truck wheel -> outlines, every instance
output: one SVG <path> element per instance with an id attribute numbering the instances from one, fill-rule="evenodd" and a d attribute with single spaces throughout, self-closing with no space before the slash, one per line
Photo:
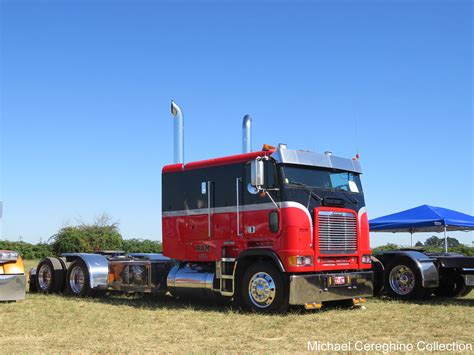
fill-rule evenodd
<path id="1" fill-rule="evenodd" d="M 68 294 L 75 296 L 82 297 L 92 296 L 92 291 L 90 287 L 90 281 L 88 269 L 84 262 L 80 259 L 76 259 L 75 261 L 71 263 L 68 269 L 67 274 L 67 288 Z"/>
<path id="2" fill-rule="evenodd" d="M 285 312 L 288 307 L 288 302 L 287 289 L 282 275 L 274 266 L 266 262 L 259 261 L 251 265 L 245 270 L 240 287 L 240 296 L 242 305 L 251 311 L 263 313 L 270 313 Z"/>
<path id="3" fill-rule="evenodd" d="M 49 257 L 40 261 L 38 265 L 35 282 L 37 291 L 41 293 L 56 293 L 64 289 L 65 271 L 59 259 L 51 257 Z"/>
<path id="4" fill-rule="evenodd" d="M 470 287 L 465 285 L 463 278 L 459 275 L 455 273 L 451 273 L 444 277 L 440 281 L 440 285 L 434 292 L 437 296 L 454 298 L 455 297 L 462 297 L 466 295 L 470 292 Z"/>
<path id="5" fill-rule="evenodd" d="M 28 289 L 29 293 L 33 293 L 38 292 L 37 284 L 36 279 L 36 274 L 32 275 L 30 271 L 29 277 L 29 281 L 28 279 L 29 284 L 29 288 Z"/>
<path id="6" fill-rule="evenodd" d="M 384 288 L 390 297 L 404 300 L 413 299 L 422 299 L 431 294 L 431 290 L 423 288 L 422 283 L 421 273 L 416 264 L 410 259 L 406 257 L 401 257 L 399 258 L 395 258 L 386 268 L 384 282 Z"/>
<path id="7" fill-rule="evenodd" d="M 469 287 L 466 287 L 465 291 L 458 295 L 460 296 L 457 297 L 462 297 L 466 296 L 471 292 L 473 288 L 472 286 L 467 286 Z"/>

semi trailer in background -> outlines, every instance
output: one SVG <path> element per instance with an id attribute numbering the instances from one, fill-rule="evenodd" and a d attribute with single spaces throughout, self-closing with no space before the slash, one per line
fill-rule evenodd
<path id="1" fill-rule="evenodd" d="M 420 268 L 420 273 L 409 263 L 404 266 L 413 268 L 415 283 L 421 281 L 424 287 L 434 288 L 439 286 L 432 279 L 427 259 L 408 251 L 401 251 L 399 255 L 371 256 L 369 241 L 369 227 L 360 176 L 362 172 L 358 159 L 338 157 L 328 152 L 321 154 L 307 151 L 290 149 L 282 143 L 275 147 L 264 145 L 259 151 L 251 151 L 251 117 L 245 116 L 243 126 L 243 153 L 235 155 L 184 164 L 183 116 L 179 107 L 173 101 L 171 109 L 175 120 L 175 163 L 162 168 L 162 230 L 163 254 L 129 254 L 113 251 L 90 253 L 68 253 L 58 257 L 44 258 L 30 274 L 30 288 L 43 293 L 63 292 L 77 296 L 88 296 L 114 291 L 141 292 L 213 300 L 217 297 L 227 298 L 248 309 L 259 312 L 282 312 L 290 305 L 303 306 L 307 309 L 316 309 L 331 301 L 350 301 L 354 304 L 360 304 L 374 294 L 374 279 L 377 292 L 382 290 L 380 283 L 388 277 L 386 264 L 395 260 L 413 260 L 415 266 Z M 405 280 L 406 275 L 399 269 L 399 280 Z M 465 276 L 466 284 L 473 281 Z"/>

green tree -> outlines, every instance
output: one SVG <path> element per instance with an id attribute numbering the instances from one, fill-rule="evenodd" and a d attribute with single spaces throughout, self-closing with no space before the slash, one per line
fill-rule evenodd
<path id="1" fill-rule="evenodd" d="M 161 242 L 147 239 L 123 239 L 123 250 L 128 253 L 162 253 L 162 246 Z"/>
<path id="2" fill-rule="evenodd" d="M 395 244 L 389 243 L 385 245 L 383 245 L 372 249 L 374 254 L 378 252 L 394 250 L 400 249 L 400 246 L 399 246 Z"/>
<path id="3" fill-rule="evenodd" d="M 454 248 L 460 246 L 461 244 L 456 238 L 448 237 L 447 236 L 448 248 Z M 443 238 L 442 240 L 442 246 L 446 245 L 445 244 L 445 240 Z"/>
<path id="4" fill-rule="evenodd" d="M 445 244 L 445 239 L 443 238 L 439 238 L 436 236 L 432 236 L 426 240 L 424 245 L 428 247 L 443 248 L 444 248 Z M 460 246 L 461 244 L 456 238 L 448 237 L 448 248 L 454 248 Z"/>
<path id="5" fill-rule="evenodd" d="M 123 240 L 118 228 L 118 223 L 112 222 L 108 216 L 105 214 L 95 220 L 92 224 L 82 223 L 77 226 L 70 226 L 62 228 L 59 232 L 51 237 L 50 240 L 53 251 L 57 254 L 68 252 L 84 252 L 89 253 L 104 250 L 121 250 L 123 246 Z"/>
<path id="6" fill-rule="evenodd" d="M 444 243 L 441 239 L 436 236 L 432 236 L 425 241 L 424 245 L 430 247 L 441 247 L 445 244 Z"/>

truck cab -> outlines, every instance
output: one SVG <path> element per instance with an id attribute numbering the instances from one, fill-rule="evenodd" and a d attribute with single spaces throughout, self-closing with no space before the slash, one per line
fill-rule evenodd
<path id="1" fill-rule="evenodd" d="M 305 151 L 288 149 L 284 144 L 276 148 L 265 145 L 261 151 L 191 163 L 170 165 L 163 168 L 162 198 L 163 254 L 179 262 L 167 280 L 176 293 L 187 291 L 202 283 L 202 273 L 208 274 L 203 288 L 237 299 L 249 308 L 259 311 L 285 308 L 288 304 L 303 305 L 307 308 L 319 308 L 323 302 L 349 299 L 358 300 L 372 295 L 372 278 L 368 222 L 360 177 L 361 169 L 358 160 L 336 157 L 329 153 L 321 154 Z"/>

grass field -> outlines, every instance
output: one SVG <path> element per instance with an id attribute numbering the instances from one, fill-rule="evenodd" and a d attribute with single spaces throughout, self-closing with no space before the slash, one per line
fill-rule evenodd
<path id="1" fill-rule="evenodd" d="M 0 353 L 67 352 L 174 352 L 196 353 L 235 352 L 302 352 L 308 350 L 308 341 L 343 343 L 361 341 L 365 343 L 383 343 L 394 342 L 415 344 L 419 341 L 446 343 L 459 342 L 474 343 L 474 295 L 459 299 L 434 299 L 424 303 L 407 303 L 378 299 L 370 299 L 365 310 L 330 308 L 310 312 L 295 310 L 286 315 L 266 316 L 239 312 L 226 305 L 207 305 L 174 300 L 169 297 L 145 298 L 138 296 L 108 296 L 97 299 L 78 299 L 59 296 L 47 296 L 28 293 L 25 301 L 0 304 Z"/>

